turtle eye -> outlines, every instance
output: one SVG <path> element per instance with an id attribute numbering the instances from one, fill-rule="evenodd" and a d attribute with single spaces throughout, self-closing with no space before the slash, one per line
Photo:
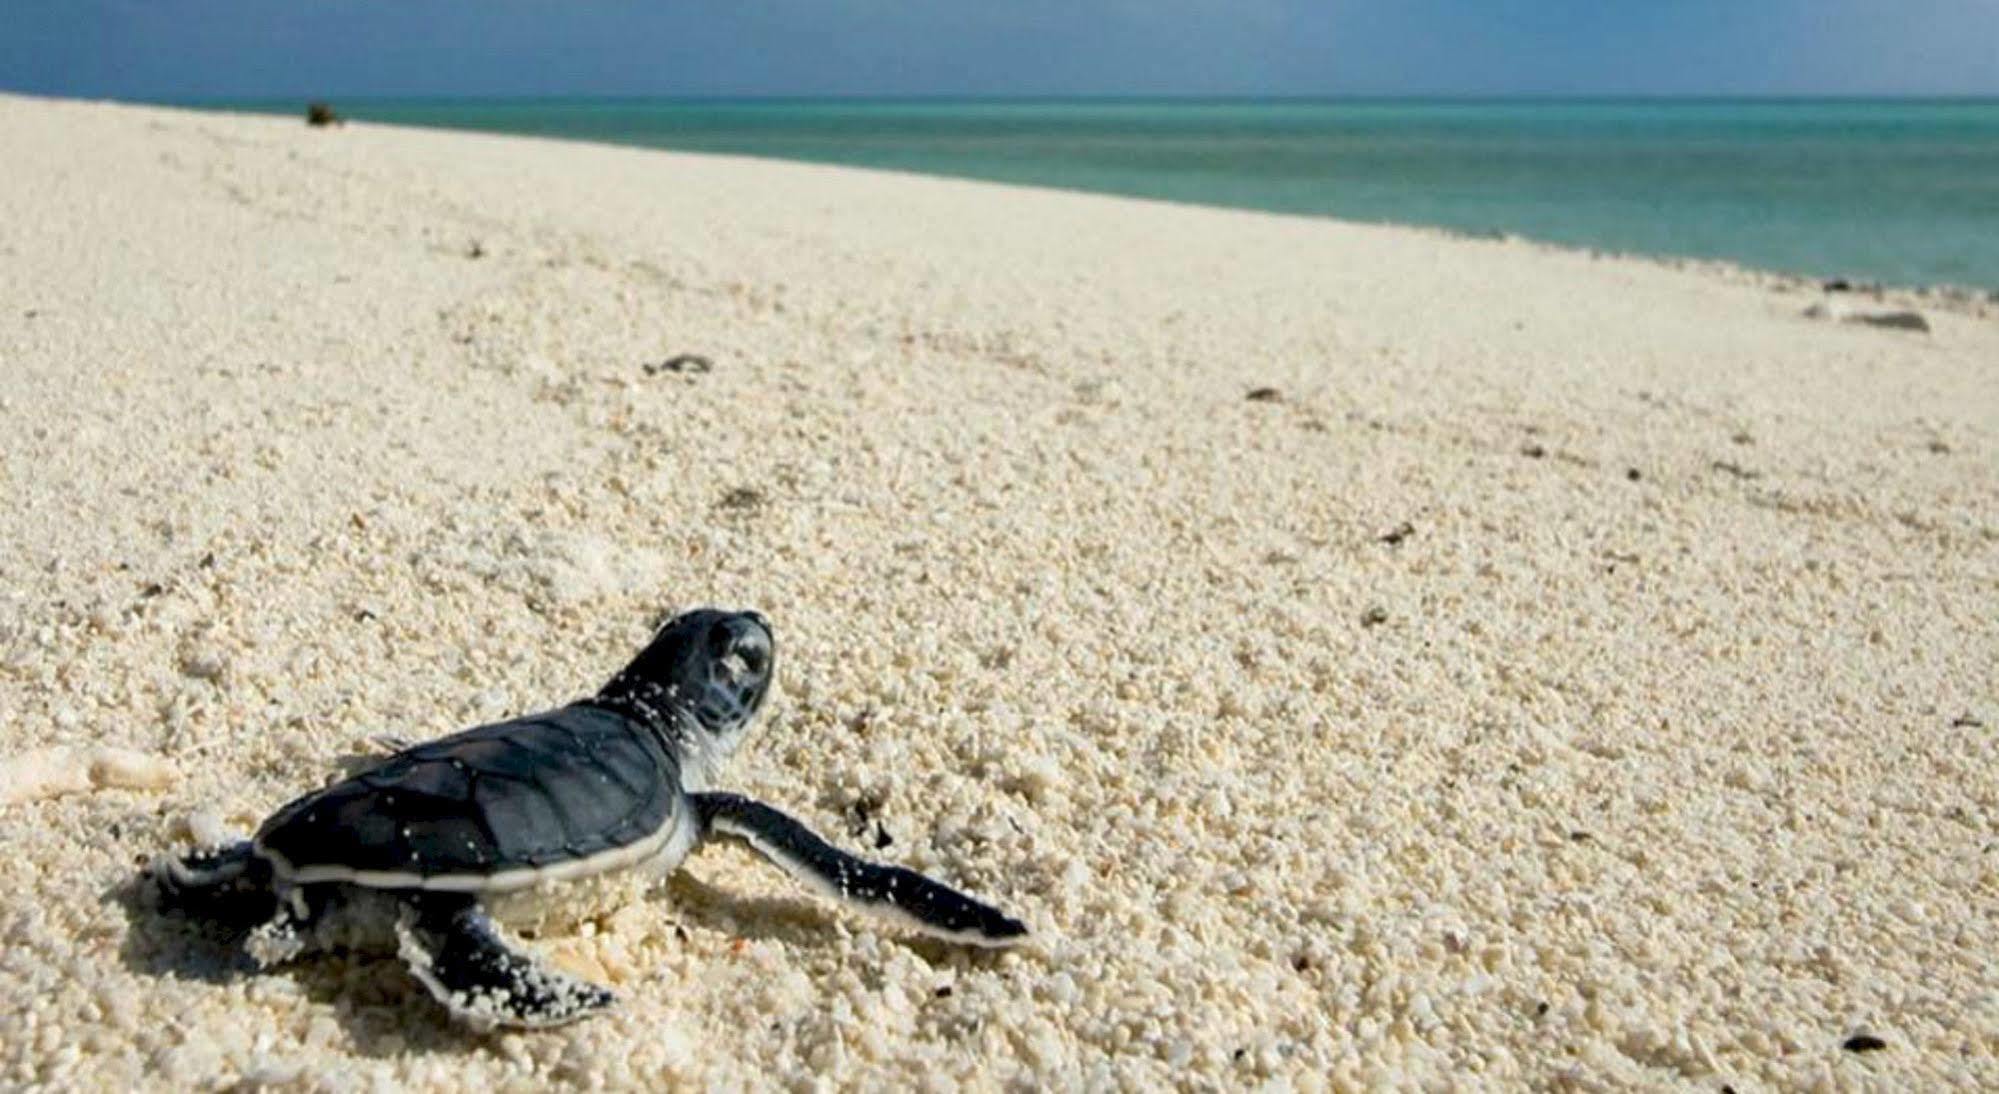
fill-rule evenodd
<path id="1" fill-rule="evenodd" d="M 760 638 L 752 635 L 745 635 L 736 642 L 729 658 L 739 661 L 749 673 L 762 673 L 769 663 L 768 648 Z"/>
<path id="2" fill-rule="evenodd" d="M 739 681 L 760 671 L 767 658 L 767 651 L 757 635 L 744 629 L 724 624 L 714 628 L 709 635 L 709 653 L 721 670 L 730 680 Z"/>
<path id="3" fill-rule="evenodd" d="M 720 660 L 720 664 L 732 680 L 746 682 L 763 675 L 767 670 L 769 663 L 768 651 L 760 642 L 750 639 L 737 642 Z"/>

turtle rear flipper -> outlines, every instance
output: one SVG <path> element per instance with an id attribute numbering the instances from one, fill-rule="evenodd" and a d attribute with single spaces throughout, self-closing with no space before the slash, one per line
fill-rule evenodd
<path id="1" fill-rule="evenodd" d="M 475 899 L 446 900 L 429 897 L 414 903 L 397 924 L 398 952 L 413 973 L 456 1018 L 482 1030 L 497 1026 L 537 1028 L 561 1025 L 612 1005 L 616 997 L 607 989 L 552 969 L 503 940 Z"/>
<path id="2" fill-rule="evenodd" d="M 194 918 L 245 929 L 270 919 L 278 910 L 267 863 L 256 855 L 252 842 L 243 841 L 220 848 L 190 852 L 184 855 L 164 855 L 153 861 L 148 872 L 156 884 L 162 906 Z"/>

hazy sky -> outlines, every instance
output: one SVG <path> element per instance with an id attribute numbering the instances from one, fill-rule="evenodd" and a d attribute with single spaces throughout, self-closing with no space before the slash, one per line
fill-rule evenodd
<path id="1" fill-rule="evenodd" d="M 1999 94 L 1999 0 L 235 0 L 0 0 L 0 88 L 53 94 L 137 98 L 408 95 L 662 95 L 1465 94 Z"/>

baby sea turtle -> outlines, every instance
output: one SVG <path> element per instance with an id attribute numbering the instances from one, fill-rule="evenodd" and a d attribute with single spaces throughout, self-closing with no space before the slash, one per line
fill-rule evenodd
<path id="1" fill-rule="evenodd" d="M 707 789 L 766 697 L 774 669 L 774 635 L 761 615 L 710 610 L 691 611 L 668 622 L 641 653 L 594 696 L 552 711 L 476 728 L 403 749 L 372 768 L 293 801 L 266 820 L 252 839 L 217 850 L 161 858 L 151 867 L 165 905 L 210 920 L 250 926 L 246 950 L 264 968 L 369 930 L 390 934 L 409 969 L 454 1015 L 477 1026 L 543 1027 L 568 1022 L 611 1004 L 611 991 L 547 967 L 500 934 L 485 903 L 506 893 L 632 867 L 664 878 L 706 837 L 737 839 L 819 892 L 959 943 L 1004 947 L 1027 936 L 1022 922 L 921 874 L 861 860 L 828 844 L 799 821 L 758 800 Z"/>

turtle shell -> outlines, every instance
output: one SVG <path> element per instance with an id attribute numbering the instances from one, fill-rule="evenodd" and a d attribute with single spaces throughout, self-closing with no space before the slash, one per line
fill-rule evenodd
<path id="1" fill-rule="evenodd" d="M 690 820 L 677 763 L 654 734 L 615 712 L 579 703 L 550 712 L 469 730 L 406 749 L 373 768 L 287 804 L 264 823 L 254 841 L 281 878 L 297 883 L 343 882 L 373 887 L 481 891 L 522 887 L 547 878 L 580 876 L 633 863 L 665 846 Z"/>

